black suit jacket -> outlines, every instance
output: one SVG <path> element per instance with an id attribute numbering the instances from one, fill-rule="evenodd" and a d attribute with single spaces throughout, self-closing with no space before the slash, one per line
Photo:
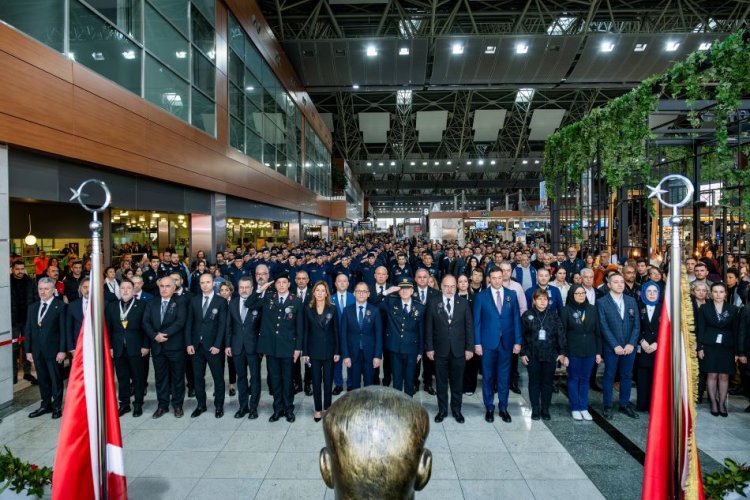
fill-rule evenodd
<path id="1" fill-rule="evenodd" d="M 252 310 L 248 309 L 244 323 L 242 320 L 239 308 L 241 299 L 239 296 L 231 299 L 228 306 L 227 323 L 227 333 L 226 346 L 231 348 L 233 357 L 244 353 L 256 355 L 260 324 L 260 314 L 258 310 Z"/>
<path id="2" fill-rule="evenodd" d="M 67 342 L 65 333 L 66 323 L 66 305 L 60 298 L 54 297 L 51 302 L 40 326 L 38 322 L 38 314 L 42 305 L 42 301 L 37 301 L 29 306 L 25 331 L 24 347 L 27 353 L 31 353 L 35 359 L 54 359 L 59 352 L 65 352 Z"/>
<path id="3" fill-rule="evenodd" d="M 163 322 L 160 315 L 162 301 L 161 297 L 155 299 L 148 302 L 143 321 L 143 328 L 147 336 L 151 341 L 151 347 L 154 355 L 160 354 L 162 349 L 172 351 L 185 349 L 186 345 L 186 339 L 184 334 L 184 330 L 187 318 L 186 308 L 183 301 L 172 296 L 169 301 Z M 164 333 L 167 337 L 167 341 L 162 343 L 153 341 L 158 333 Z"/>
<path id="4" fill-rule="evenodd" d="M 423 305 L 425 306 L 435 299 L 442 299 L 442 293 L 434 288 L 428 286 L 426 290 L 426 300 Z M 412 300 L 422 304 L 420 297 L 421 290 L 415 285 L 414 290 L 412 296 Z M 398 292 L 394 296 L 398 297 Z"/>
<path id="5" fill-rule="evenodd" d="M 315 360 L 332 360 L 335 355 L 340 355 L 338 311 L 336 306 L 331 305 L 325 307 L 321 316 L 318 315 L 315 306 L 312 307 L 304 306 L 304 330 L 303 355 Z"/>
<path id="6" fill-rule="evenodd" d="M 202 308 L 203 294 L 191 298 L 188 311 L 188 319 L 186 323 L 186 340 L 187 344 L 196 347 L 202 343 L 207 349 L 213 347 L 220 349 L 224 348 L 224 339 L 226 331 L 227 306 L 227 300 L 219 295 L 214 293 L 204 317 Z"/>
<path id="7" fill-rule="evenodd" d="M 121 301 L 111 302 L 105 306 L 105 319 L 111 347 L 114 357 L 129 356 L 141 356 L 140 348 L 150 348 L 150 343 L 148 338 L 143 331 L 143 318 L 147 308 L 147 303 L 133 298 L 134 302 L 128 313 L 126 321 L 127 326 L 123 326 L 123 323 L 120 318 L 120 307 Z M 127 306 L 123 305 L 123 311 L 127 310 Z"/>
<path id="8" fill-rule="evenodd" d="M 84 315 L 83 308 L 83 300 L 80 298 L 70 303 L 67 308 L 66 321 L 66 351 L 75 351 L 77 341 L 81 330 Z"/>
<path id="9" fill-rule="evenodd" d="M 303 316 L 303 306 L 300 300 L 296 295 L 289 293 L 282 305 L 277 293 L 269 290 L 262 297 L 256 292 L 247 299 L 246 304 L 250 310 L 257 310 L 261 316 L 261 324 L 258 345 L 258 352 L 274 357 L 285 358 L 292 358 L 295 351 L 302 351 L 304 335 Z"/>
<path id="10" fill-rule="evenodd" d="M 641 323 L 640 335 L 637 348 L 640 347 L 640 343 L 643 339 L 650 344 L 657 342 L 658 336 L 658 332 L 661 314 L 662 305 L 660 302 L 655 308 L 652 318 L 649 320 L 646 306 L 642 304 L 640 309 Z M 651 353 L 647 353 L 641 349 L 641 351 L 638 355 L 638 365 L 646 367 L 654 366 L 656 352 Z"/>
<path id="11" fill-rule="evenodd" d="M 451 317 L 447 312 L 441 293 L 439 296 L 428 302 L 425 313 L 425 351 L 435 351 L 435 355 L 439 357 L 463 357 L 466 351 L 474 351 L 474 342 L 473 319 L 469 301 L 465 298 L 454 295 L 451 301 Z"/>

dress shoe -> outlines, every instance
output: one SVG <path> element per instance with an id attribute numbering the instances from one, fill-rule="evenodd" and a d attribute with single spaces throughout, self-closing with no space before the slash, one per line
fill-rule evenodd
<path id="1" fill-rule="evenodd" d="M 510 387 L 510 391 L 516 394 L 521 394 L 521 391 L 518 385 L 516 384 L 512 384 Z"/>
<path id="2" fill-rule="evenodd" d="M 30 374 L 24 374 L 23 378 L 31 383 L 31 385 L 38 385 L 38 381 L 36 377 Z"/>
<path id="3" fill-rule="evenodd" d="M 595 384 L 590 384 L 590 390 L 598 392 L 602 392 L 602 389 L 598 384 L 594 383 Z"/>
<path id="4" fill-rule="evenodd" d="M 314 420 L 316 423 L 321 421 L 322 419 L 322 417 L 314 417 Z"/>
<path id="5" fill-rule="evenodd" d="M 613 417 L 613 412 L 612 407 L 604 407 L 603 411 L 603 415 L 606 419 L 611 420 Z"/>
<path id="6" fill-rule="evenodd" d="M 384 378 L 381 382 L 381 385 L 386 387 L 391 386 L 391 382 L 393 381 L 389 378 L 388 379 Z"/>
<path id="7" fill-rule="evenodd" d="M 41 407 L 34 411 L 29 414 L 29 418 L 35 418 L 44 415 L 44 414 L 52 412 L 52 409 L 48 407 Z"/>
<path id="8" fill-rule="evenodd" d="M 715 417 L 718 417 L 719 416 L 719 412 L 718 411 L 710 410 L 710 414 Z"/>
<path id="9" fill-rule="evenodd" d="M 152 416 L 153 419 L 157 419 L 168 413 L 168 410 L 163 408 L 157 408 L 157 409 Z"/>
<path id="10" fill-rule="evenodd" d="M 542 410 L 542 419 L 546 421 L 547 421 L 551 420 L 551 416 L 549 412 L 549 411 Z"/>
<path id="11" fill-rule="evenodd" d="M 182 407 L 178 407 L 174 408 L 174 416 L 177 418 L 182 418 L 184 415 L 184 411 Z"/>
<path id="12" fill-rule="evenodd" d="M 58 419 L 62 417 L 62 410 L 54 410 L 52 413 L 52 419 Z"/>
<path id="13" fill-rule="evenodd" d="M 454 411 L 452 414 L 457 423 L 462 424 L 465 422 L 465 418 L 464 417 L 460 411 Z"/>
<path id="14" fill-rule="evenodd" d="M 195 389 L 191 389 L 189 388 L 187 393 L 187 397 L 192 398 L 196 397 L 195 396 Z"/>
<path id="15" fill-rule="evenodd" d="M 131 407 L 128 405 L 123 405 L 118 408 L 118 412 L 119 416 L 122 416 L 130 412 L 131 412 Z"/>
<path id="16" fill-rule="evenodd" d="M 200 416 L 200 415 L 208 410 L 206 409 L 208 408 L 199 406 L 191 413 L 191 418 L 196 418 Z"/>
<path id="17" fill-rule="evenodd" d="M 312 388 L 310 384 L 306 384 L 304 387 L 304 392 L 306 396 L 312 396 L 313 393 Z"/>
<path id="18" fill-rule="evenodd" d="M 249 411 L 248 418 L 249 419 L 253 420 L 258 418 L 258 414 L 256 409 L 252 409 Z"/>
<path id="19" fill-rule="evenodd" d="M 504 411 L 499 411 L 499 415 L 502 419 L 504 422 L 509 423 L 513 420 L 512 419 L 510 415 L 507 411 L 508 410 L 502 410 Z"/>
<path id="20" fill-rule="evenodd" d="M 229 391 L 229 396 L 231 397 L 235 396 L 237 392 L 235 388 L 230 386 Z"/>
<path id="21" fill-rule="evenodd" d="M 343 387 L 341 386 L 335 386 L 332 392 L 333 395 L 340 395 L 343 391 Z"/>
<path id="22" fill-rule="evenodd" d="M 295 421 L 296 419 L 296 418 L 293 412 L 288 412 L 286 415 L 286 420 L 291 423 Z"/>
<path id="23" fill-rule="evenodd" d="M 217 418 L 221 418 L 224 416 L 224 412 L 223 407 L 219 407 L 215 409 L 215 417 Z"/>
<path id="24" fill-rule="evenodd" d="M 620 407 L 618 411 L 622 413 L 631 418 L 635 419 L 639 418 L 638 412 L 637 414 L 631 405 L 628 405 L 623 408 L 624 407 Z"/>
<path id="25" fill-rule="evenodd" d="M 447 414 L 441 413 L 439 413 L 435 415 L 434 420 L 435 423 L 441 423 L 444 419 L 446 415 Z"/>
<path id="26" fill-rule="evenodd" d="M 249 413 L 249 408 L 245 407 L 242 408 L 241 408 L 234 414 L 234 418 L 238 418 L 236 419 L 242 418 Z"/>
<path id="27" fill-rule="evenodd" d="M 535 410 L 532 410 L 531 419 L 536 421 L 540 420 L 541 416 L 539 412 Z"/>
<path id="28" fill-rule="evenodd" d="M 728 417 L 728 413 L 727 411 L 726 404 L 723 404 L 721 408 L 720 409 L 719 413 L 721 417 Z"/>
<path id="29" fill-rule="evenodd" d="M 133 411 L 132 416 L 134 417 L 138 417 L 142 416 L 143 412 L 142 407 L 137 405 L 136 404 L 133 408 Z"/>
<path id="30" fill-rule="evenodd" d="M 435 394 L 436 396 L 436 392 L 433 386 L 431 385 L 427 385 L 429 386 L 425 386 L 424 390 L 429 394 L 434 396 Z"/>
<path id="31" fill-rule="evenodd" d="M 269 422 L 275 422 L 285 415 L 285 413 L 283 412 L 274 412 L 270 418 L 269 417 Z"/>
<path id="32" fill-rule="evenodd" d="M 487 410 L 485 413 L 485 421 L 489 423 L 495 422 L 494 421 L 494 411 L 490 410 Z"/>

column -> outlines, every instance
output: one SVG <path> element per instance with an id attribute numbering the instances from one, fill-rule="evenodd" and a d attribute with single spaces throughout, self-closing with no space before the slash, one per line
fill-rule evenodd
<path id="1" fill-rule="evenodd" d="M 215 193 L 212 196 L 212 223 L 211 248 L 206 250 L 210 261 L 215 262 L 215 256 L 217 252 L 229 250 L 226 248 L 227 234 L 227 202 L 225 194 Z"/>
<path id="2" fill-rule="evenodd" d="M 7 266 L 9 262 L 9 174 L 8 149 L 6 145 L 0 145 L 0 260 Z M 13 395 L 12 368 L 12 343 L 0 346 L 0 407 L 6 407 L 12 403 Z M 9 272 L 0 272 L 0 344 L 11 339 L 10 291 Z"/>

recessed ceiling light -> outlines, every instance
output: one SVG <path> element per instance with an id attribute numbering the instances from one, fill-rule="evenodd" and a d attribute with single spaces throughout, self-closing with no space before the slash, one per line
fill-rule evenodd
<path id="1" fill-rule="evenodd" d="M 401 47 L 399 50 L 399 55 L 404 56 L 406 56 L 410 54 L 410 49 L 407 47 Z"/>
<path id="2" fill-rule="evenodd" d="M 456 55 L 460 55 L 464 53 L 464 48 L 463 44 L 457 42 L 452 45 L 452 54 Z"/>
<path id="3" fill-rule="evenodd" d="M 390 166 L 395 166 L 396 164 L 396 162 L 395 161 L 391 161 L 390 164 Z"/>
<path id="4" fill-rule="evenodd" d="M 366 49 L 366 55 L 369 57 L 376 57 L 378 54 L 378 49 L 373 45 L 368 45 Z"/>
<path id="5" fill-rule="evenodd" d="M 699 49 L 697 50 L 705 51 L 709 50 L 711 48 L 712 44 L 713 43 L 708 42 L 704 42 L 699 45 Z"/>
<path id="6" fill-rule="evenodd" d="M 484 160 L 478 160 L 478 165 L 484 165 Z"/>
<path id="7" fill-rule="evenodd" d="M 680 42 L 674 41 L 668 41 L 666 45 L 665 50 L 669 52 L 673 52 L 677 50 L 680 46 Z"/>
<path id="8" fill-rule="evenodd" d="M 355 90 L 357 90 L 361 87 L 357 84 L 353 84 L 352 87 Z"/>
<path id="9" fill-rule="evenodd" d="M 365 165 L 369 166 L 367 167 L 372 166 L 372 162 L 367 162 L 367 164 Z"/>
<path id="10" fill-rule="evenodd" d="M 472 163 L 470 160 L 466 162 L 467 165 L 471 165 Z"/>
<path id="11" fill-rule="evenodd" d="M 490 163 L 491 165 L 495 165 L 496 164 L 496 160 L 491 160 Z"/>
<path id="12" fill-rule="evenodd" d="M 385 164 L 383 162 L 379 162 L 378 164 L 379 166 L 383 166 Z"/>
<path id="13" fill-rule="evenodd" d="M 416 163 L 413 161 L 411 161 L 410 164 L 411 166 L 415 166 Z"/>
<path id="14" fill-rule="evenodd" d="M 435 161 L 434 164 L 436 166 L 438 166 L 439 165 L 439 161 Z"/>
<path id="15" fill-rule="evenodd" d="M 646 50 L 648 44 L 646 43 L 637 43 L 635 46 L 634 51 L 637 52 L 642 52 Z"/>
<path id="16" fill-rule="evenodd" d="M 495 54 L 497 49 L 497 47 L 493 45 L 487 45 L 485 49 L 485 54 Z"/>
<path id="17" fill-rule="evenodd" d="M 600 46 L 600 51 L 606 53 L 611 52 L 614 50 L 615 44 L 609 41 L 603 41 Z"/>
<path id="18" fill-rule="evenodd" d="M 451 165 L 452 163 L 449 159 L 446 163 L 447 165 Z"/>
<path id="19" fill-rule="evenodd" d="M 522 160 L 522 164 L 526 165 L 527 163 L 528 165 L 528 160 Z"/>
<path id="20" fill-rule="evenodd" d="M 535 165 L 536 164 L 538 164 L 541 162 L 538 160 L 534 160 Z"/>
<path id="21" fill-rule="evenodd" d="M 515 49 L 515 50 L 517 54 L 526 54 L 528 51 L 528 44 L 521 42 L 520 42 L 516 44 Z"/>

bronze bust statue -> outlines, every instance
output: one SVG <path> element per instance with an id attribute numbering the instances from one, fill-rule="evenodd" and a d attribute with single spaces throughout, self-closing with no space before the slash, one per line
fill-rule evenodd
<path id="1" fill-rule="evenodd" d="M 321 474 L 327 486 L 335 490 L 335 497 L 339 500 L 390 499 L 397 500 L 414 498 L 414 492 L 421 490 L 426 486 L 431 476 L 432 460 L 431 452 L 424 447 L 429 431 L 429 419 L 426 410 L 418 403 L 403 393 L 390 388 L 378 386 L 367 386 L 347 393 L 332 404 L 323 421 L 326 445 L 321 451 L 320 458 Z"/>

